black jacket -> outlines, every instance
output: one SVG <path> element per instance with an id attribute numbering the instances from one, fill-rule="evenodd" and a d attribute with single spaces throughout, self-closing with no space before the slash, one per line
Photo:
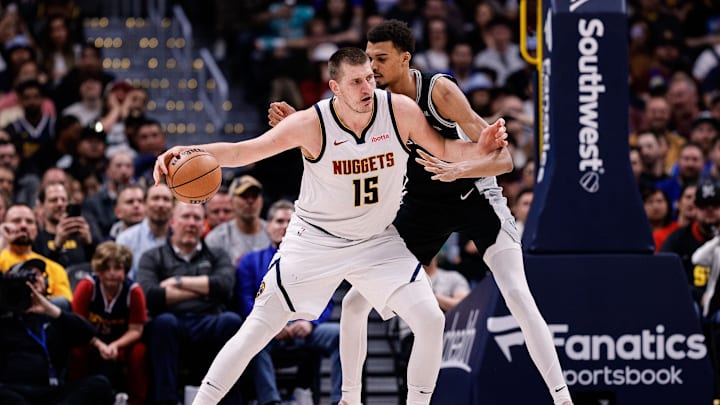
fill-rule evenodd
<path id="1" fill-rule="evenodd" d="M 20 315 L 7 313 L 0 316 L 0 384 L 15 384 L 49 386 L 49 363 L 42 346 L 32 338 L 27 329 L 39 337 L 41 328 L 46 327 L 46 339 L 50 360 L 58 375 L 62 376 L 67 363 L 71 348 L 89 344 L 95 333 L 93 326 L 81 317 L 73 313 L 63 311 L 56 320 L 43 315 L 31 314 Z"/>

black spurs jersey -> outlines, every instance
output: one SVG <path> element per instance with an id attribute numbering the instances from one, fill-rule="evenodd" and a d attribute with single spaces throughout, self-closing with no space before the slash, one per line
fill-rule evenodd
<path id="1" fill-rule="evenodd" d="M 407 180 L 405 186 L 405 191 L 416 197 L 428 196 L 436 200 L 456 200 L 464 196 L 475 187 L 474 183 L 478 179 L 461 179 L 451 182 L 442 182 L 431 179 L 432 173 L 425 170 L 423 166 L 416 162 L 414 158 L 419 157 L 417 150 L 421 146 L 411 143 L 410 147 L 412 151 L 407 167 Z M 416 76 L 416 102 L 422 110 L 428 123 L 445 138 L 452 139 L 460 139 L 457 124 L 453 121 L 443 118 L 436 109 L 430 96 L 435 83 L 439 78 L 444 77 L 456 82 L 452 76 L 440 73 L 431 75 L 422 73 L 412 68 L 411 72 Z"/>

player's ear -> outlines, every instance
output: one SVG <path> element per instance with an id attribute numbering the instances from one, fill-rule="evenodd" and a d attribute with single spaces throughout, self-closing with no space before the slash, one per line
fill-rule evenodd
<path id="1" fill-rule="evenodd" d="M 402 61 L 403 63 L 407 63 L 409 65 L 411 58 L 412 57 L 410 53 L 410 52 L 405 51 L 407 52 L 403 52 Z"/>
<path id="2" fill-rule="evenodd" d="M 333 93 L 337 95 L 339 90 L 339 86 L 337 82 L 337 81 L 331 79 L 330 81 L 329 79 L 328 85 L 330 89 Z"/>

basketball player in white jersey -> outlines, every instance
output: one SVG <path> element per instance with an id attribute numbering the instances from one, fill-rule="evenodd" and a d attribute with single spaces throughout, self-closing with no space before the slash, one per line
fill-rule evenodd
<path id="1" fill-rule="evenodd" d="M 452 232 L 462 232 L 471 238 L 491 271 L 510 311 L 519 324 L 527 343 L 528 350 L 556 405 L 573 405 L 567 388 L 551 334 L 531 294 L 525 276 L 519 234 L 495 176 L 507 171 L 500 161 L 512 159 L 504 147 L 480 161 L 447 163 L 426 154 L 416 145 L 411 145 L 413 152 L 408 162 L 407 179 L 402 205 L 393 223 L 411 252 L 424 264 L 429 264 Z M 472 110 L 465 96 L 457 86 L 454 78 L 446 74 L 424 74 L 409 67 L 415 44 L 413 33 L 403 21 L 389 20 L 380 23 L 368 32 L 366 51 L 371 58 L 378 85 L 393 93 L 402 94 L 414 99 L 423 111 L 426 120 L 444 137 L 451 139 L 467 137 L 475 141 L 488 124 Z M 342 308 L 340 349 L 343 372 L 343 395 L 350 399 L 347 405 L 359 405 L 363 365 L 366 354 L 367 317 L 373 307 L 356 289 L 350 289 L 344 299 Z M 287 103 L 272 103 L 268 117 L 272 126 L 294 111 Z"/>
<path id="2" fill-rule="evenodd" d="M 474 143 L 445 139 L 430 127 L 416 103 L 407 97 L 375 89 L 375 80 L 367 55 L 358 48 L 343 48 L 336 52 L 329 60 L 330 88 L 335 96 L 295 114 L 257 138 L 237 143 L 218 143 L 187 147 L 174 147 L 157 158 L 154 174 L 156 185 L 167 170 L 167 162 L 189 148 L 202 148 L 214 155 L 222 166 L 244 166 L 292 148 L 300 147 L 304 156 L 304 171 L 299 199 L 286 235 L 258 292 L 254 308 L 236 335 L 230 339 L 216 357 L 201 385 L 193 404 L 201 405 L 218 403 L 233 385 L 253 357 L 292 319 L 315 319 L 322 311 L 338 285 L 346 278 L 385 318 L 398 314 L 409 324 L 415 335 L 415 344 L 408 369 L 408 404 L 429 404 L 437 377 L 441 358 L 444 318 L 418 261 L 408 250 L 392 224 L 399 206 L 409 150 L 406 145 L 409 139 L 423 146 L 434 155 L 449 161 L 481 159 L 500 146 L 506 145 L 504 122 L 500 122 L 486 130 L 488 142 Z"/>

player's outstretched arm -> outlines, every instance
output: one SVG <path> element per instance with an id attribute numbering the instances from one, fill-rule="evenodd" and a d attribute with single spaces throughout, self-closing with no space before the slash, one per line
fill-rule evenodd
<path id="1" fill-rule="evenodd" d="M 241 167 L 267 158 L 293 148 L 300 147 L 306 156 L 317 156 L 320 152 L 322 140 L 319 121 L 316 112 L 312 109 L 307 109 L 293 114 L 285 119 L 275 127 L 255 138 L 245 141 L 234 143 L 222 142 L 207 144 L 187 146 L 176 146 L 169 149 L 157 158 L 153 173 L 154 182 L 158 185 L 163 175 L 167 175 L 167 168 L 170 161 L 184 151 L 194 148 L 204 149 L 215 157 L 222 167 Z"/>
<path id="2" fill-rule="evenodd" d="M 411 99 L 402 95 L 394 94 L 392 99 L 393 107 L 399 131 L 404 140 L 411 139 L 435 156 L 447 161 L 457 162 L 478 159 L 488 154 L 486 145 L 482 143 L 467 142 L 462 140 L 444 138 L 429 125 L 418 105 Z M 507 136 L 504 121 L 500 120 L 484 130 L 488 136 L 500 145 L 506 145 Z"/>
<path id="3" fill-rule="evenodd" d="M 499 148 L 508 146 L 506 141 L 502 144 L 496 142 L 497 140 L 488 136 L 491 132 L 487 130 L 494 124 L 490 124 L 473 110 L 465 95 L 459 87 L 453 82 L 447 78 L 441 77 L 436 81 L 432 91 L 432 95 L 433 103 L 441 117 L 454 121 L 458 125 L 458 129 L 470 139 L 474 142 L 483 143 L 489 153 Z M 498 121 L 502 120 L 502 126 L 504 122 L 501 117 Z"/>

